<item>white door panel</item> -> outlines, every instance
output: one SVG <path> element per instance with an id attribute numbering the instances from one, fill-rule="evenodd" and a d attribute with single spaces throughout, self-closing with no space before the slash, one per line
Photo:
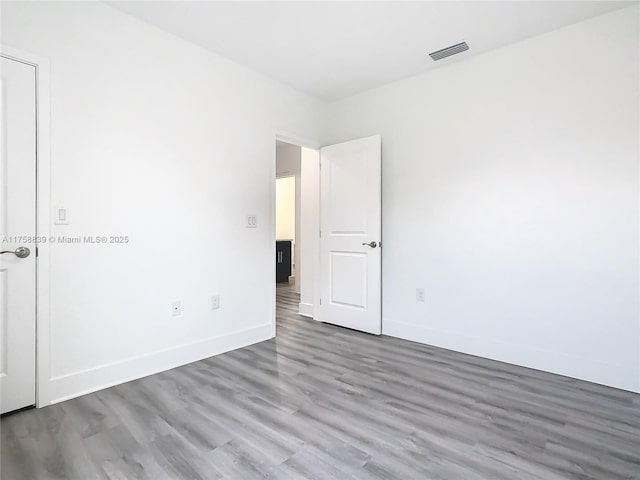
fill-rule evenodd
<path id="1" fill-rule="evenodd" d="M 320 320 L 342 326 L 376 334 L 381 334 L 381 251 L 380 247 L 381 233 L 381 143 L 380 136 L 374 136 L 321 148 L 321 232 L 320 251 L 321 289 Z M 375 247 L 367 246 L 374 241 Z"/>
<path id="2" fill-rule="evenodd" d="M 1 151 L 0 180 L 0 250 L 11 252 L 22 246 L 30 249 L 30 255 L 22 259 L 12 253 L 5 253 L 0 256 L 0 408 L 3 413 L 35 404 L 36 316 L 35 304 L 36 296 L 36 259 L 35 244 L 23 237 L 36 237 L 36 102 L 35 67 L 2 57 L 0 70 L 2 95 L 0 107 Z"/>

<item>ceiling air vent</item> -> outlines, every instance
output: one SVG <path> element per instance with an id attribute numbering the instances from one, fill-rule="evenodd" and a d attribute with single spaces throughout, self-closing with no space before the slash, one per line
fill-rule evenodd
<path id="1" fill-rule="evenodd" d="M 469 50 L 469 47 L 466 42 L 462 42 L 437 51 L 433 52 L 429 54 L 431 58 L 435 61 L 437 61 L 450 56 L 460 53 L 464 51 Z"/>

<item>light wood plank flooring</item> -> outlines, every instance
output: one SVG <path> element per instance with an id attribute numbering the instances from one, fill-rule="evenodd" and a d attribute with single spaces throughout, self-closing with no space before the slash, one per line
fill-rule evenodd
<path id="1" fill-rule="evenodd" d="M 233 479 L 448 479 L 545 479 L 640 479 L 640 396 L 563 377 L 387 337 L 376 337 L 316 322 L 296 315 L 298 296 L 287 287 L 278 288 L 278 338 L 52 406 L 8 415 L 1 420 L 1 471 L 3 480 L 72 479 Z"/>

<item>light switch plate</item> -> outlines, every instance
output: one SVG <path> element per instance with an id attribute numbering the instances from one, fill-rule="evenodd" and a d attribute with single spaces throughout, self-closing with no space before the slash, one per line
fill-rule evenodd
<path id="1" fill-rule="evenodd" d="M 54 224 L 59 225 L 69 225 L 69 213 L 66 207 L 62 206 L 56 206 L 54 214 Z"/>
<path id="2" fill-rule="evenodd" d="M 257 228 L 257 215 L 253 214 L 249 214 L 246 218 L 246 227 L 249 228 Z"/>
<path id="3" fill-rule="evenodd" d="M 220 295 L 218 294 L 212 296 L 212 310 L 220 309 Z"/>

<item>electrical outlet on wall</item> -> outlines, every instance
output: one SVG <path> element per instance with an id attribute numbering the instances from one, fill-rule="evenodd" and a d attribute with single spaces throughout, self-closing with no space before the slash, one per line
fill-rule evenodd
<path id="1" fill-rule="evenodd" d="M 173 301 L 172 304 L 171 309 L 172 307 L 172 316 L 180 316 L 181 314 L 181 305 L 180 301 Z"/>
<path id="2" fill-rule="evenodd" d="M 425 289 L 423 288 L 416 288 L 416 301 L 424 303 L 425 301 Z"/>
<path id="3" fill-rule="evenodd" d="M 218 294 L 216 294 L 212 296 L 212 301 L 211 306 L 212 310 L 220 309 L 220 295 Z"/>
<path id="4" fill-rule="evenodd" d="M 246 227 L 249 228 L 257 228 L 257 215 L 253 214 L 248 214 L 246 218 Z"/>

